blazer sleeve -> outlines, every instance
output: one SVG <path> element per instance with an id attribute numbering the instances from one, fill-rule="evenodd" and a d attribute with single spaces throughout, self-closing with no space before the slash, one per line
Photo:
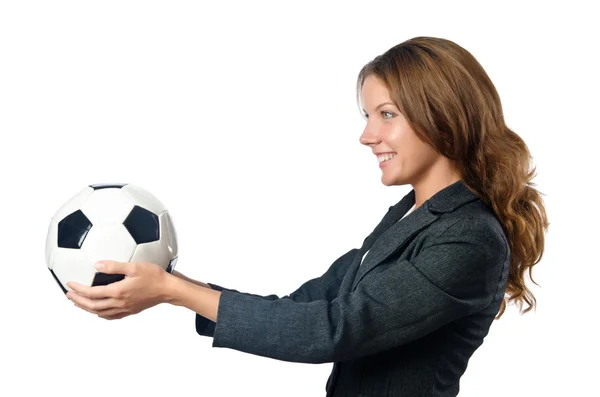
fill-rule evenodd
<path id="1" fill-rule="evenodd" d="M 298 289 L 288 295 L 281 297 L 273 294 L 264 296 L 255 294 L 243 293 L 234 289 L 228 289 L 213 283 L 208 283 L 212 289 L 220 291 L 226 291 L 260 299 L 271 301 L 282 299 L 289 299 L 295 302 L 309 302 L 317 300 L 331 301 L 337 296 L 342 281 L 348 269 L 353 261 L 359 250 L 357 249 L 352 249 L 340 257 L 330 265 L 329 269 L 321 276 L 310 280 L 301 285 Z M 213 337 L 216 323 L 198 314 L 196 314 L 195 321 L 196 330 L 199 335 Z"/>
<path id="2" fill-rule="evenodd" d="M 320 363 L 342 361 L 377 353 L 417 339 L 458 318 L 480 310 L 490 304 L 494 298 L 503 295 L 502 288 L 508 267 L 508 250 L 504 238 L 487 226 L 481 227 L 476 219 L 468 222 L 459 221 L 424 245 L 420 252 L 410 260 L 405 259 L 385 262 L 374 268 L 361 279 L 355 290 L 342 294 L 331 301 L 320 299 L 309 301 L 296 301 L 292 299 L 266 299 L 248 294 L 223 290 L 220 299 L 212 346 L 229 348 L 261 356 L 285 361 L 305 363 Z"/>

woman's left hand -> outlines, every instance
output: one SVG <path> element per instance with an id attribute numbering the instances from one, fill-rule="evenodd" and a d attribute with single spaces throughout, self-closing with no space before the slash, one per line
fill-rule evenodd
<path id="1" fill-rule="evenodd" d="M 164 290 L 165 282 L 169 274 L 156 264 L 144 262 L 130 262 L 100 261 L 95 268 L 103 273 L 112 274 L 124 274 L 125 278 L 120 281 L 103 286 L 88 287 L 74 282 L 68 282 L 67 286 L 73 290 L 67 293 L 67 297 L 75 303 L 75 305 L 91 313 L 108 320 L 119 319 L 142 311 L 165 301 Z"/>

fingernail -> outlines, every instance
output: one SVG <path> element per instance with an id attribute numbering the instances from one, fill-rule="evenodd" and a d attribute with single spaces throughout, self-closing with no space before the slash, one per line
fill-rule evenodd
<path id="1" fill-rule="evenodd" d="M 104 266 L 103 263 L 99 262 L 95 264 L 95 268 L 98 270 L 102 270 Z"/>

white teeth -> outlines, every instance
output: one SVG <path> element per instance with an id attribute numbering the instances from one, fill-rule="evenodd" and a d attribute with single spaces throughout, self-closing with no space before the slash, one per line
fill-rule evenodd
<path id="1" fill-rule="evenodd" d="M 380 163 L 384 161 L 390 160 L 391 159 L 397 155 L 395 154 L 385 154 L 383 155 L 377 156 Z"/>

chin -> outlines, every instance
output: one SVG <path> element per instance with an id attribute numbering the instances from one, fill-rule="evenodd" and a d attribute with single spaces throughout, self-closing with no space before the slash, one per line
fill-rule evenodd
<path id="1" fill-rule="evenodd" d="M 400 184 L 396 179 L 388 178 L 383 177 L 382 180 L 381 179 L 383 185 L 388 186 L 392 186 Z"/>
<path id="2" fill-rule="evenodd" d="M 386 186 L 400 186 L 409 184 L 410 182 L 405 180 L 402 178 L 396 175 L 391 175 L 393 176 L 387 175 L 387 176 L 384 174 L 381 179 L 382 183 Z"/>

